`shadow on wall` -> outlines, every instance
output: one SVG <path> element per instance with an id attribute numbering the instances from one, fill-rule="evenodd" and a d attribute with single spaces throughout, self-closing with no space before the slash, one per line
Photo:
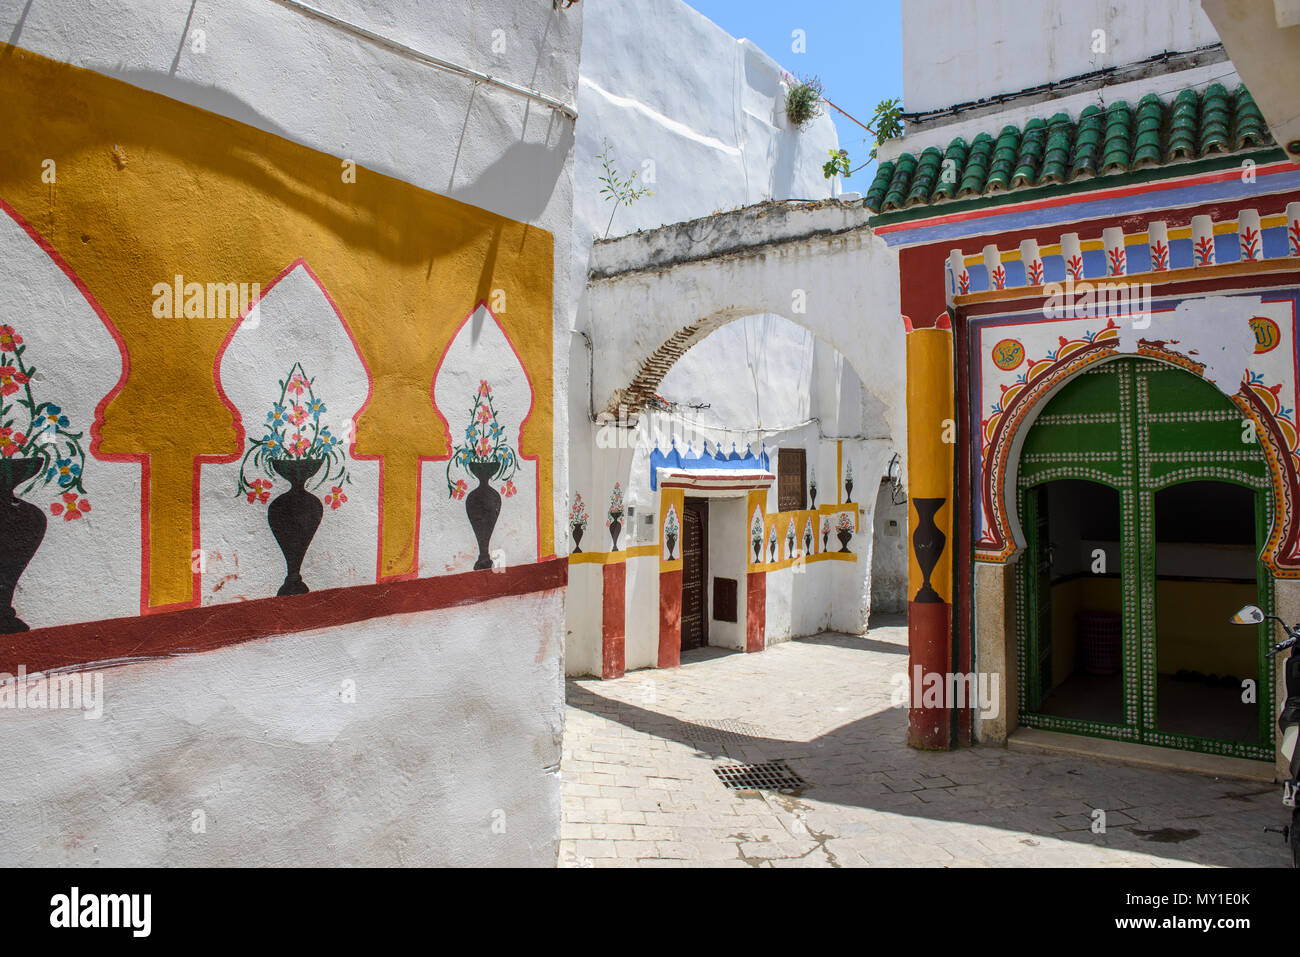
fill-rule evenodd
<path id="1" fill-rule="evenodd" d="M 907 548 L 908 504 L 906 499 L 900 504 L 895 504 L 892 481 L 886 480 L 880 484 L 874 512 L 873 529 L 871 610 L 873 614 L 892 614 L 906 611 L 907 599 Z"/>

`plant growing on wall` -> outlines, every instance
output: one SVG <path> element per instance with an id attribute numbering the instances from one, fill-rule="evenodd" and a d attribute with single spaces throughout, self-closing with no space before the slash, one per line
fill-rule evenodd
<path id="1" fill-rule="evenodd" d="M 487 380 L 481 380 L 469 412 L 469 421 L 462 443 L 454 447 L 446 468 L 446 481 L 450 498 L 464 499 L 467 516 L 479 547 L 479 554 L 474 566 L 475 571 L 491 568 L 490 541 L 501 510 L 502 496 L 513 497 L 518 491 L 513 481 L 519 467 L 517 454 L 507 440 L 505 430 L 500 424 L 491 387 Z M 465 479 L 459 478 L 453 483 L 450 473 L 453 467 L 462 469 L 478 480 L 478 485 L 471 490 Z M 503 483 L 500 492 L 487 483 L 498 479 Z"/>
<path id="2" fill-rule="evenodd" d="M 82 480 L 85 457 L 82 432 L 73 432 L 71 423 L 60 406 L 48 401 L 37 402 L 31 384 L 38 370 L 24 358 L 28 347 L 11 325 L 0 325 L 0 635 L 25 631 L 29 628 L 16 614 L 12 602 L 18 581 L 43 541 L 48 522 L 41 508 L 16 497 L 15 489 L 22 485 L 24 494 L 36 488 L 53 486 L 58 498 L 50 506 L 50 512 L 67 522 L 78 520 L 91 511 Z"/>
<path id="3" fill-rule="evenodd" d="M 853 169 L 847 150 L 830 150 L 830 160 L 822 166 L 825 179 L 830 179 L 837 175 L 849 176 L 868 165 L 877 159 L 879 147 L 883 142 L 901 136 L 903 131 L 901 102 L 898 98 L 879 101 L 868 124 L 861 124 L 874 138 L 868 161 Z M 940 177 L 956 177 L 956 170 L 946 168 L 940 172 Z M 832 108 L 840 109 L 831 103 Z"/>
<path id="4" fill-rule="evenodd" d="M 605 234 L 607 239 L 615 215 L 620 205 L 629 205 L 646 196 L 653 195 L 652 191 L 646 186 L 638 185 L 637 180 L 640 171 L 634 170 L 625 175 L 620 173 L 614 165 L 612 157 L 612 148 L 606 139 L 603 152 L 596 157 L 602 162 L 603 173 L 598 179 L 601 185 L 599 192 L 607 202 L 613 202 L 613 207 Z"/>
<path id="5" fill-rule="evenodd" d="M 581 538 L 587 526 L 589 516 L 580 493 L 575 496 L 569 511 L 569 524 L 575 543 L 574 552 L 578 554 L 582 551 L 580 547 Z"/>
<path id="6" fill-rule="evenodd" d="M 818 77 L 811 76 L 798 79 L 786 74 L 786 79 L 789 84 L 785 104 L 786 115 L 791 124 L 802 130 L 822 114 L 823 88 Z"/>
<path id="7" fill-rule="evenodd" d="M 333 512 L 348 500 L 343 490 L 351 481 L 346 468 L 346 455 L 342 441 L 320 422 L 327 406 L 314 392 L 315 379 L 308 376 L 300 362 L 296 362 L 279 383 L 280 395 L 267 414 L 262 436 L 250 439 L 237 478 L 236 497 L 243 496 L 249 504 L 268 504 L 268 523 L 285 559 L 287 575 L 277 594 L 281 596 L 307 593 L 311 589 L 302 581 L 301 566 L 323 516 L 324 506 L 320 500 L 306 485 L 319 474 L 312 490 L 333 481 L 325 500 Z M 290 488 L 271 501 L 270 495 L 277 477 L 289 482 Z"/>
<path id="8" fill-rule="evenodd" d="M 612 551 L 619 551 L 618 539 L 621 532 L 624 509 L 623 495 L 620 483 L 616 482 L 609 499 L 608 516 L 605 523 L 611 534 L 612 546 Z"/>

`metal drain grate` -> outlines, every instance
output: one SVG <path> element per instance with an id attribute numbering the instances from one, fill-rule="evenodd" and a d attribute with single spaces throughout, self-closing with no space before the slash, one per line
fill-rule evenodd
<path id="1" fill-rule="evenodd" d="M 731 764 L 715 766 L 713 772 L 729 790 L 761 790 L 784 791 L 800 789 L 806 786 L 806 782 L 787 766 L 784 759 L 770 762 L 747 764 Z"/>

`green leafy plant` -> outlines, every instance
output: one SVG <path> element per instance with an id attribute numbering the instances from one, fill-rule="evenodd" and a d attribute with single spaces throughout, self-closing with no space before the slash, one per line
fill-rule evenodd
<path id="1" fill-rule="evenodd" d="M 822 166 L 825 179 L 830 179 L 837 175 L 848 177 L 877 159 L 880 145 L 888 140 L 898 138 L 903 133 L 901 100 L 895 98 L 881 101 L 876 107 L 869 124 L 865 128 L 875 137 L 868 161 L 855 168 L 851 164 L 848 152 L 844 150 L 830 150 L 830 160 Z"/>
<path id="2" fill-rule="evenodd" d="M 838 150 L 828 150 L 830 160 L 822 166 L 825 179 L 830 179 L 837 175 L 849 176 L 851 172 L 848 152 L 843 149 Z"/>
<path id="3" fill-rule="evenodd" d="M 621 174 L 615 166 L 612 157 L 613 149 L 605 139 L 604 150 L 598 157 L 602 164 L 603 174 L 598 179 L 602 185 L 599 191 L 606 201 L 614 204 L 605 234 L 607 239 L 615 215 L 620 205 L 629 205 L 646 196 L 653 195 L 652 191 L 644 185 L 638 185 L 637 178 L 640 171 L 634 170 L 625 175 Z"/>
<path id="4" fill-rule="evenodd" d="M 823 113 L 823 88 L 818 77 L 814 76 L 797 79 L 787 76 L 789 87 L 786 97 L 785 108 L 786 116 L 791 123 L 802 130 Z"/>

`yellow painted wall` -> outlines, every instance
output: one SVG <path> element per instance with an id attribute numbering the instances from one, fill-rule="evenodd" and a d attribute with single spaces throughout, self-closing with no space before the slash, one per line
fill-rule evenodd
<path id="1" fill-rule="evenodd" d="M 539 456 L 541 555 L 552 555 L 553 238 L 548 232 L 491 214 L 362 168 L 349 184 L 341 160 L 171 99 L 7 45 L 0 45 L 0 106 L 6 121 L 0 141 L 0 195 L 68 262 L 116 327 L 129 353 L 130 377 L 105 412 L 100 453 L 149 460 L 149 605 L 164 606 L 192 600 L 193 476 L 197 457 L 239 455 L 231 413 L 218 399 L 213 364 L 233 321 L 153 317 L 153 286 L 183 273 L 187 281 L 269 283 L 296 258 L 306 259 L 351 327 L 374 379 L 373 399 L 358 423 L 355 453 L 384 458 L 381 572 L 386 577 L 415 573 L 418 459 L 448 454 L 448 438 L 430 400 L 431 382 L 454 331 L 478 303 L 505 289 L 509 309 L 499 317 L 531 379 L 536 403 L 523 431 L 522 454 Z M 42 183 L 42 160 L 56 161 L 57 183 Z M 160 407 L 184 412 L 184 428 L 159 413 Z"/>

